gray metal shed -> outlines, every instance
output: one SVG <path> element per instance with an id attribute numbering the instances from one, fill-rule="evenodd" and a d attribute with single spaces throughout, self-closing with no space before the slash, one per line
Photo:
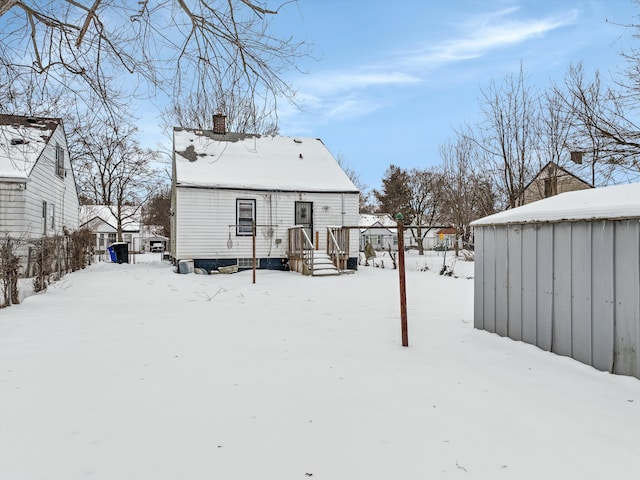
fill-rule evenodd
<path id="1" fill-rule="evenodd" d="M 474 327 L 535 345 L 542 349 L 573 358 L 601 370 L 640 378 L 640 183 L 565 193 L 475 221 L 475 283 Z"/>

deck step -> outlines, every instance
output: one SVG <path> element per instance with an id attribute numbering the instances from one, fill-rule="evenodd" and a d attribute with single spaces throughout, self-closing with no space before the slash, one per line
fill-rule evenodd
<path id="1" fill-rule="evenodd" d="M 323 276 L 340 275 L 340 273 L 336 266 L 333 263 L 328 255 L 316 252 L 314 256 L 313 271 L 313 276 Z"/>

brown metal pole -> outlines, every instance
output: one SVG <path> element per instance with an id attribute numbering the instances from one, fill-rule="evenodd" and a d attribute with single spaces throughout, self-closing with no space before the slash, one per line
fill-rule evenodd
<path id="1" fill-rule="evenodd" d="M 398 266 L 399 272 L 400 294 L 401 325 L 402 333 L 402 344 L 405 348 L 408 346 L 407 308 L 406 303 L 406 286 L 405 273 L 404 250 L 404 229 L 402 221 L 402 216 L 400 213 L 397 217 L 398 251 Z"/>
<path id="2" fill-rule="evenodd" d="M 252 222 L 252 259 L 253 279 L 253 284 L 257 283 L 256 282 L 256 221 Z"/>

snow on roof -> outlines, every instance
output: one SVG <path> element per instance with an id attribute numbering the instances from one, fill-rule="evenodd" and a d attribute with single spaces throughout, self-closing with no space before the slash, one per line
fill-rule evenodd
<path id="1" fill-rule="evenodd" d="M 391 218 L 389 214 L 381 214 L 360 214 L 359 219 L 359 226 L 364 227 L 371 227 L 375 226 L 388 227 L 397 227 L 397 222 Z"/>
<path id="2" fill-rule="evenodd" d="M 295 191 L 351 192 L 357 193 L 358 189 L 343 171 L 320 139 L 282 136 L 239 134 L 215 134 L 211 131 L 181 128 L 174 128 L 175 175 L 178 186 L 200 186 L 218 188 Z"/>
<path id="3" fill-rule="evenodd" d="M 117 219 L 113 212 L 117 212 L 117 206 L 95 205 L 82 205 L 80 208 L 80 225 L 84 225 L 95 219 L 98 219 L 106 223 L 116 230 L 117 227 Z M 122 207 L 124 217 L 122 223 L 123 231 L 127 232 L 140 230 L 141 218 L 140 220 L 141 209 L 136 206 L 130 206 L 126 205 Z"/>
<path id="4" fill-rule="evenodd" d="M 28 117 L 12 115 L 0 115 L 0 178 L 19 180 L 26 180 L 56 128 L 60 125 L 60 120 L 40 117 Z"/>
<path id="5" fill-rule="evenodd" d="M 471 226 L 480 226 L 506 224 L 541 223 L 566 221 L 593 220 L 609 220 L 635 218 L 640 219 L 640 183 L 636 183 L 562 193 L 558 195 L 489 216 L 472 222 Z"/>

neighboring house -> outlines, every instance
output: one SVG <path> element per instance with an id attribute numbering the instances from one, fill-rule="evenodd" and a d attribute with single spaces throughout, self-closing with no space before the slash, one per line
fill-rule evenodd
<path id="1" fill-rule="evenodd" d="M 426 250 L 434 249 L 437 245 L 436 231 L 437 227 L 422 227 L 422 236 L 423 234 L 422 242 L 423 248 Z M 415 249 L 420 248 L 418 244 L 411 231 L 416 229 L 406 228 L 404 238 L 404 243 L 405 249 Z M 425 232 L 426 229 L 430 229 L 426 233 Z"/>
<path id="2" fill-rule="evenodd" d="M 370 242 L 375 250 L 388 250 L 389 244 L 393 250 L 397 250 L 398 245 L 397 232 L 397 221 L 392 218 L 390 214 L 379 213 L 377 214 L 361 214 L 359 223 L 360 229 L 360 250 L 363 251 L 366 244 Z M 435 248 L 438 244 L 436 232 L 436 228 L 430 228 L 422 240 L 424 249 L 430 249 Z M 404 229 L 404 245 L 405 249 L 413 249 L 418 248 L 418 243 L 414 237 L 410 228 Z M 423 231 L 428 227 L 424 227 Z"/>
<path id="3" fill-rule="evenodd" d="M 475 294 L 474 327 L 535 345 L 542 349 L 573 358 L 601 370 L 640 378 L 640 183 L 636 183 L 566 193 L 480 219 L 472 223 L 475 230 Z"/>
<path id="4" fill-rule="evenodd" d="M 339 255 L 344 268 L 357 269 L 358 245 L 357 229 L 359 192 L 320 139 L 266 135 L 225 133 L 223 120 L 216 116 L 213 131 L 184 128 L 174 128 L 171 223 L 171 254 L 174 261 L 193 260 L 195 268 L 210 270 L 236 265 L 241 269 L 253 267 L 253 224 L 256 224 L 255 247 L 257 268 L 278 269 L 293 269 L 313 274 L 313 266 L 300 266 L 320 253 L 336 252 L 334 238 L 341 245 Z"/>
<path id="5" fill-rule="evenodd" d="M 375 250 L 388 250 L 389 246 L 393 250 L 397 250 L 398 243 L 397 232 L 397 222 L 388 214 L 360 214 L 359 218 L 360 234 L 360 250 L 363 251 L 367 243 L 370 243 Z"/>
<path id="6" fill-rule="evenodd" d="M 61 119 L 10 115 L 0 115 L 0 237 L 9 237 L 24 242 L 45 237 L 64 234 L 77 228 L 79 220 L 79 207 L 78 194 L 69 155 L 66 137 Z"/>
<path id="7" fill-rule="evenodd" d="M 98 254 L 105 254 L 108 246 L 117 241 L 117 230 L 118 222 L 115 213 L 117 206 L 95 205 L 83 205 L 80 211 L 81 227 L 86 227 L 95 235 L 95 252 Z M 122 241 L 127 243 L 129 251 L 140 251 L 144 244 L 141 235 L 141 209 L 137 206 L 123 206 L 122 235 Z"/>
<path id="8" fill-rule="evenodd" d="M 553 162 L 549 162 L 544 166 L 529 184 L 524 188 L 523 199 L 519 204 L 523 205 L 562 193 L 592 188 L 594 187 L 581 179 L 564 168 L 558 165 Z"/>
<path id="9" fill-rule="evenodd" d="M 446 228 L 441 228 L 435 231 L 435 236 L 433 240 L 435 243 L 434 247 L 438 249 L 448 249 L 446 250 L 454 249 L 456 240 L 457 232 L 455 228 L 451 227 L 444 227 Z"/>

